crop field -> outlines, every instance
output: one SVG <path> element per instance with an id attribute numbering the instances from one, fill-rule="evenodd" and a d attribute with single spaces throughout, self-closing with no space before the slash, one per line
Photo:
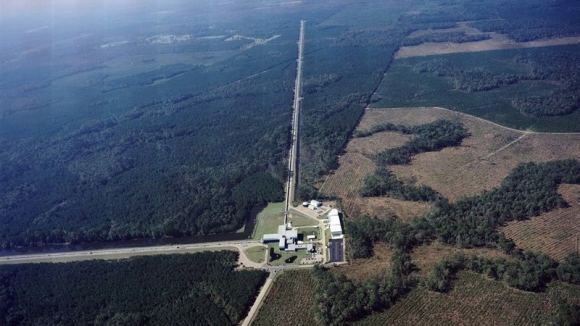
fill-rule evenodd
<path id="1" fill-rule="evenodd" d="M 419 274 L 424 276 L 429 274 L 433 269 L 437 263 L 444 259 L 449 258 L 457 254 L 463 254 L 470 257 L 472 255 L 489 258 L 508 258 L 510 257 L 496 249 L 482 248 L 474 248 L 470 249 L 466 248 L 460 248 L 453 246 L 443 244 L 439 242 L 433 242 L 433 243 L 415 248 L 410 255 L 413 262 L 419 270 Z"/>
<path id="2" fill-rule="evenodd" d="M 578 244 L 580 233 L 580 185 L 574 185 L 564 184 L 560 186 L 559 191 L 570 207 L 555 210 L 541 215 L 530 220 L 509 222 L 506 226 L 501 228 L 499 232 L 503 232 L 507 238 L 514 240 L 517 246 L 524 249 L 543 253 L 548 255 L 557 260 L 563 260 L 568 254 L 579 251 Z"/>
<path id="3" fill-rule="evenodd" d="M 390 263 L 391 257 L 393 253 L 389 246 L 384 243 L 374 243 L 374 254 L 371 258 L 357 259 L 353 259 L 346 265 L 340 265 L 330 270 L 333 272 L 342 274 L 352 280 L 362 282 L 369 279 L 383 275 L 388 272 L 391 264 Z"/>
<path id="4" fill-rule="evenodd" d="M 485 190 L 489 190 L 500 185 L 501 181 L 519 164 L 525 162 L 540 162 L 570 158 L 580 158 L 580 134 L 554 134 L 526 133 L 501 127 L 492 123 L 460 113 L 436 108 L 399 108 L 395 109 L 368 109 L 361 122 L 361 129 L 365 129 L 377 124 L 388 122 L 407 125 L 427 123 L 440 119 L 458 120 L 467 128 L 471 135 L 464 140 L 461 146 L 446 148 L 437 152 L 429 152 L 416 155 L 410 165 L 389 166 L 399 177 L 415 180 L 432 188 L 451 200 L 456 200 L 464 196 L 475 195 Z"/>
<path id="5" fill-rule="evenodd" d="M 567 45 L 538 48 L 451 54 L 424 57 L 402 58 L 394 61 L 374 96 L 375 100 L 371 107 L 401 107 L 440 106 L 463 112 L 518 129 L 528 129 L 536 131 L 565 132 L 580 132 L 580 109 L 566 114 L 553 114 L 540 117 L 522 113 L 513 103 L 514 99 L 522 99 L 549 97 L 563 90 L 563 84 L 554 80 L 526 78 L 530 68 L 529 62 L 518 61 L 522 56 L 541 61 L 540 67 L 545 70 L 556 69 L 560 67 L 573 67 L 580 45 Z M 430 62 L 444 62 L 448 65 L 475 75 L 480 72 L 487 76 L 514 75 L 518 79 L 502 85 L 495 85 L 487 89 L 467 91 L 458 88 L 458 84 L 466 81 L 423 72 L 416 68 Z M 562 77 L 574 79 L 576 68 L 570 68 L 569 73 L 561 71 L 558 78 Z M 558 63 L 555 58 L 567 52 L 570 56 Z M 547 60 L 541 58 L 552 58 Z"/>
<path id="6" fill-rule="evenodd" d="M 386 325 L 391 324 L 404 325 L 544 325 L 553 320 L 559 298 L 566 298 L 570 301 L 578 303 L 580 296 L 580 287 L 556 282 L 549 285 L 545 292 L 541 293 L 526 292 L 506 287 L 500 282 L 487 279 L 480 275 L 468 272 L 461 272 L 449 293 L 445 294 L 429 291 L 422 287 L 417 288 L 384 312 L 374 314 L 356 323 L 358 325 Z"/>
<path id="7" fill-rule="evenodd" d="M 253 325 L 315 325 L 316 323 L 312 309 L 315 305 L 314 298 L 314 283 L 309 270 L 295 270 L 293 271 L 285 271 L 276 278 L 268 295 L 265 299 L 263 305 L 259 311 Z"/>

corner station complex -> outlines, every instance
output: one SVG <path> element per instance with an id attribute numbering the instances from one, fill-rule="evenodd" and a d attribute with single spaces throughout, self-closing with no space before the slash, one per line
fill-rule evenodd
<path id="1" fill-rule="evenodd" d="M 262 238 L 262 243 L 267 243 L 278 242 L 280 250 L 291 251 L 295 251 L 301 249 L 305 249 L 312 252 L 314 249 L 313 241 L 316 237 L 312 236 L 308 236 L 309 243 L 306 244 L 302 241 L 298 240 L 298 230 L 293 227 L 291 223 L 286 223 L 288 224 L 278 225 L 278 233 L 268 234 L 264 234 Z M 343 234 L 338 209 L 331 209 L 328 215 L 328 222 L 332 239 L 343 239 Z"/>

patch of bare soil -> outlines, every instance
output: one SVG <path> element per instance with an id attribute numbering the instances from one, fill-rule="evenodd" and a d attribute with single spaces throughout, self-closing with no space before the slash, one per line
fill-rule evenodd
<path id="1" fill-rule="evenodd" d="M 516 221 L 510 222 L 499 230 L 504 233 L 506 237 L 514 240 L 517 246 L 523 249 L 544 253 L 557 260 L 563 260 L 568 254 L 579 251 L 578 244 L 580 236 L 580 185 L 574 185 L 564 184 L 560 186 L 559 191 L 570 207 L 556 210 L 549 212 L 525 221 Z"/>

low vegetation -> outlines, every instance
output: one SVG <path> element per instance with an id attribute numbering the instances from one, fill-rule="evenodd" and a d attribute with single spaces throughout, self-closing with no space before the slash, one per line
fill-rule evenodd
<path id="1" fill-rule="evenodd" d="M 127 260 L 111 261 L 98 260 L 69 263 L 10 265 L 0 267 L 0 323 L 6 325 L 57 324 L 136 325 L 158 325 L 162 324 L 191 325 L 192 321 L 209 325 L 236 325 L 243 319 L 258 290 L 265 280 L 267 272 L 254 270 L 235 271 L 238 253 L 227 251 L 191 254 L 140 257 Z"/>
<path id="2" fill-rule="evenodd" d="M 267 326 L 277 324 L 308 325 L 317 324 L 313 312 L 313 308 L 315 304 L 313 289 L 315 285 L 313 276 L 310 270 L 288 270 L 277 276 L 264 303 L 258 312 L 253 324 Z"/>
<path id="3" fill-rule="evenodd" d="M 439 201 L 433 212 L 408 224 L 393 218 L 385 219 L 361 218 L 347 222 L 346 227 L 349 233 L 349 247 L 354 258 L 371 256 L 374 242 L 381 241 L 390 244 L 396 251 L 391 260 L 391 270 L 388 275 L 357 284 L 340 276 L 333 276 L 323 270 L 317 270 L 317 316 L 324 324 L 338 324 L 361 317 L 375 310 L 391 306 L 401 293 L 409 292 L 417 283 L 413 275 L 414 268 L 408 253 L 415 246 L 429 242 L 435 239 L 462 247 L 496 247 L 511 255 L 511 259 L 492 259 L 477 257 L 469 259 L 460 258 L 444 261 L 437 265 L 425 283 L 427 287 L 440 291 L 449 291 L 451 278 L 458 270 L 469 269 L 503 280 L 510 286 L 529 291 L 543 290 L 550 282 L 557 280 L 572 283 L 578 283 L 579 261 L 578 256 L 572 256 L 560 263 L 546 256 L 523 251 L 515 247 L 514 243 L 497 233 L 497 227 L 509 220 L 529 218 L 567 204 L 557 192 L 559 183 L 580 183 L 580 162 L 572 159 L 538 164 L 534 163 L 522 164 L 511 173 L 497 189 L 450 204 L 444 200 Z M 347 300 L 353 297 L 357 300 Z"/>

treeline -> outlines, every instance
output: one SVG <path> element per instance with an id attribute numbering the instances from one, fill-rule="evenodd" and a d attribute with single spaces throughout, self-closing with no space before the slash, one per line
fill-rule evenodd
<path id="1" fill-rule="evenodd" d="M 479 195 L 462 199 L 455 203 L 439 202 L 437 208 L 426 216 L 426 220 L 433 229 L 440 240 L 446 243 L 467 247 L 493 245 L 497 244 L 499 240 L 496 227 L 512 220 L 523 220 L 560 207 L 567 207 L 566 203 L 558 192 L 558 185 L 562 183 L 569 183 L 576 184 L 580 183 L 580 163 L 576 160 L 564 160 L 544 163 L 526 163 L 518 166 L 505 178 L 500 187 L 483 193 Z"/>
<path id="2" fill-rule="evenodd" d="M 402 146 L 391 149 L 388 149 L 377 154 L 376 159 L 378 163 L 382 165 L 387 164 L 408 164 L 414 155 L 425 152 L 436 151 L 448 147 L 460 145 L 462 140 L 469 135 L 468 131 L 460 122 L 445 120 L 438 120 L 432 123 L 416 126 L 407 127 L 401 131 L 406 134 L 411 134 L 415 136 Z"/>
<path id="3" fill-rule="evenodd" d="M 355 133 L 354 137 L 366 137 L 378 132 L 389 131 L 394 131 L 414 136 L 411 140 L 399 147 L 388 149 L 377 154 L 375 160 L 378 166 L 374 173 L 365 177 L 360 193 L 366 197 L 388 195 L 395 198 L 414 201 L 435 201 L 441 198 L 439 194 L 431 188 L 423 185 L 418 186 L 406 184 L 388 169 L 387 164 L 408 164 L 414 155 L 424 152 L 439 150 L 446 147 L 459 145 L 463 139 L 470 134 L 459 121 L 439 120 L 432 123 L 415 126 L 408 126 L 386 123 L 376 125 L 366 130 L 360 130 Z"/>
<path id="4" fill-rule="evenodd" d="M 576 254 L 570 255 L 561 264 L 544 255 L 524 251 L 515 247 L 514 243 L 496 232 L 496 227 L 507 220 L 527 218 L 566 204 L 556 191 L 560 183 L 580 183 L 580 161 L 566 160 L 538 164 L 534 163 L 522 164 L 511 173 L 498 189 L 452 204 L 443 202 L 432 213 L 406 224 L 395 218 L 382 219 L 363 217 L 347 221 L 345 227 L 349 235 L 347 242 L 353 259 L 372 257 L 374 243 L 378 241 L 388 243 L 395 251 L 391 261 L 391 270 L 387 275 L 361 283 L 354 282 L 321 269 L 314 271 L 317 280 L 316 297 L 318 303 L 316 310 L 318 319 L 325 324 L 341 324 L 361 317 L 375 310 L 388 308 L 401 294 L 409 291 L 419 283 L 413 275 L 415 268 L 408 254 L 414 247 L 431 242 L 436 239 L 463 247 L 478 246 L 496 247 L 511 256 L 507 259 L 493 259 L 458 256 L 453 259 L 440 262 L 429 277 L 421 282 L 429 288 L 438 291 L 449 291 L 455 274 L 461 270 L 468 269 L 505 282 L 513 287 L 529 291 L 540 291 L 551 281 L 558 280 L 580 285 L 580 257 Z"/>
<path id="5" fill-rule="evenodd" d="M 299 163 L 298 197 L 309 199 L 319 195 L 313 185 L 324 174 L 338 166 L 337 154 L 343 149 L 364 112 L 364 108 L 370 103 L 371 96 L 381 80 L 402 40 L 408 32 L 406 27 L 400 26 L 385 28 L 384 24 L 377 21 L 374 28 L 351 26 L 347 28 L 331 28 L 320 26 L 308 26 L 304 72 L 304 97 L 301 114 Z"/>
<path id="6" fill-rule="evenodd" d="M 413 46 L 428 42 L 439 43 L 445 42 L 462 43 L 479 41 L 486 40 L 492 38 L 487 34 L 466 34 L 463 32 L 442 32 L 438 33 L 432 33 L 425 35 L 409 38 L 404 39 L 401 46 Z"/>
<path id="7" fill-rule="evenodd" d="M 430 187 L 423 185 L 418 186 L 414 185 L 406 184 L 385 167 L 380 167 L 376 169 L 375 173 L 365 177 L 361 191 L 361 195 L 365 197 L 387 196 L 404 200 L 417 201 L 433 201 L 440 199 L 440 195 Z"/>
<path id="8" fill-rule="evenodd" d="M 324 325 L 342 325 L 349 321 L 358 319 L 374 311 L 387 309 L 416 285 L 416 280 L 407 276 L 411 269 L 410 257 L 406 254 L 397 251 L 393 257 L 389 275 L 378 278 L 368 280 L 361 284 L 354 283 L 341 274 L 337 275 L 319 267 L 315 267 L 313 274 L 315 281 L 315 299 L 317 303 L 315 311 L 317 320 Z"/>
<path id="9" fill-rule="evenodd" d="M 149 256 L 116 261 L 97 260 L 71 263 L 49 263 L 0 266 L 0 325 L 130 325 L 236 325 L 243 319 L 258 290 L 265 280 L 267 272 L 255 270 L 236 271 L 238 253 L 229 251 L 192 254 Z"/>
<path id="10" fill-rule="evenodd" d="M 548 283 L 558 280 L 574 284 L 580 284 L 580 257 L 577 252 L 567 256 L 561 264 L 545 255 L 523 251 L 519 251 L 509 259 L 499 258 L 493 259 L 474 256 L 468 257 L 461 255 L 457 255 L 450 259 L 446 259 L 438 263 L 425 281 L 425 285 L 432 290 L 445 293 L 451 289 L 453 279 L 459 270 L 469 270 L 504 282 L 512 287 L 527 291 L 543 291 Z"/>

